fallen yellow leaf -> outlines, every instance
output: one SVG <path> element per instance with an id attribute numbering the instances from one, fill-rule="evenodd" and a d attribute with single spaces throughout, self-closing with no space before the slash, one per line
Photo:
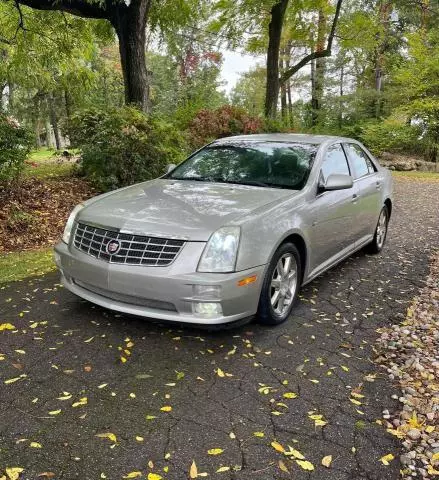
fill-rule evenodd
<path id="1" fill-rule="evenodd" d="M 63 396 L 57 397 L 57 399 L 62 401 L 67 400 L 71 398 L 72 398 L 72 394 L 65 393 Z"/>
<path id="2" fill-rule="evenodd" d="M 117 442 L 117 439 L 116 435 L 110 432 L 106 432 L 108 433 L 103 433 L 97 434 L 94 436 L 101 438 L 106 438 L 115 443 Z"/>
<path id="3" fill-rule="evenodd" d="M 283 446 L 279 443 L 275 441 L 273 441 L 272 443 L 271 441 L 271 446 L 277 451 L 283 453 L 285 452 L 285 450 Z"/>
<path id="4" fill-rule="evenodd" d="M 78 401 L 73 403 L 72 406 L 73 407 L 77 407 L 85 405 L 88 403 L 87 397 L 83 397 Z"/>
<path id="5" fill-rule="evenodd" d="M 191 465 L 189 475 L 191 479 L 194 479 L 198 477 L 198 471 L 197 467 L 195 463 L 195 461 L 193 461 Z"/>
<path id="6" fill-rule="evenodd" d="M 384 465 L 388 466 L 390 461 L 392 461 L 394 459 L 394 455 L 390 453 L 380 458 L 380 460 Z"/>
<path id="7" fill-rule="evenodd" d="M 289 471 L 285 464 L 282 460 L 279 460 L 278 464 L 280 469 L 286 473 L 289 473 Z"/>
<path id="8" fill-rule="evenodd" d="M 264 435 L 264 432 L 253 432 L 253 435 L 256 437 L 264 437 L 265 433 Z"/>
<path id="9" fill-rule="evenodd" d="M 129 473 L 122 478 L 126 479 L 130 479 L 137 478 L 142 476 L 142 472 L 138 471 L 134 471 Z"/>
<path id="10" fill-rule="evenodd" d="M 217 370 L 217 375 L 222 378 L 225 377 L 225 373 L 219 368 Z"/>
<path id="11" fill-rule="evenodd" d="M 230 470 L 230 467 L 228 466 L 224 466 L 219 468 L 216 470 L 216 473 L 220 473 L 225 472 Z"/>
<path id="12" fill-rule="evenodd" d="M 31 442 L 30 445 L 30 447 L 35 448 L 42 448 L 42 445 L 40 443 L 36 442 Z"/>
<path id="13" fill-rule="evenodd" d="M 305 470 L 312 471 L 314 470 L 314 466 L 311 462 L 304 460 L 296 460 L 296 462 L 301 468 Z"/>
<path id="14" fill-rule="evenodd" d="M 148 473 L 148 475 L 147 479 L 150 480 L 162 480 L 162 476 L 158 474 L 152 473 Z"/>
<path id="15" fill-rule="evenodd" d="M 0 331 L 7 330 L 15 330 L 16 328 L 15 326 L 10 323 L 4 323 L 0 324 Z"/>
<path id="16" fill-rule="evenodd" d="M 297 459 L 302 460 L 306 459 L 305 458 L 299 451 L 294 449 L 290 446 L 289 445 L 289 450 L 286 452 L 285 453 L 286 456 L 292 456 Z"/>
<path id="17" fill-rule="evenodd" d="M 18 480 L 20 475 L 24 470 L 23 468 L 19 467 L 7 467 L 6 469 L 6 473 L 9 478 L 9 480 Z"/>
<path id="18" fill-rule="evenodd" d="M 323 466 L 327 467 L 328 468 L 330 467 L 332 460 L 332 455 L 328 455 L 328 456 L 323 457 L 321 462 Z"/>
<path id="19" fill-rule="evenodd" d="M 211 449 L 206 452 L 210 455 L 218 455 L 222 454 L 224 450 L 220 448 L 213 448 L 215 449 Z"/>
<path id="20" fill-rule="evenodd" d="M 56 415 L 60 414 L 62 410 L 60 409 L 56 409 L 58 410 L 49 411 L 48 414 L 51 415 Z"/>
<path id="21" fill-rule="evenodd" d="M 161 411 L 168 412 L 172 411 L 172 407 L 170 406 L 164 406 L 160 408 Z"/>
<path id="22" fill-rule="evenodd" d="M 283 394 L 284 399 L 285 398 L 292 399 L 297 398 L 298 395 L 296 393 L 292 392 L 287 392 Z"/>

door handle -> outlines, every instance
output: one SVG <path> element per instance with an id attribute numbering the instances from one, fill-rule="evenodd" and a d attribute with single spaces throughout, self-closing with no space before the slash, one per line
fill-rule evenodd
<path id="1" fill-rule="evenodd" d="M 359 197 L 355 192 L 352 196 L 352 202 L 355 203 L 358 199 Z"/>
<path id="2" fill-rule="evenodd" d="M 381 182 L 377 181 L 376 184 L 376 189 L 379 190 L 381 189 Z"/>

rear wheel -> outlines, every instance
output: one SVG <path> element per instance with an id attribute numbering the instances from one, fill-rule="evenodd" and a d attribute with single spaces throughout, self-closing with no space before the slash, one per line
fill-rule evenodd
<path id="1" fill-rule="evenodd" d="M 384 206 L 381 211 L 376 228 L 373 240 L 367 247 L 368 252 L 375 254 L 381 252 L 386 240 L 388 226 L 389 214 L 387 206 Z"/>
<path id="2" fill-rule="evenodd" d="M 273 256 L 271 260 L 265 276 L 260 297 L 258 311 L 258 316 L 261 323 L 269 325 L 276 325 L 285 321 L 290 314 L 295 303 L 300 286 L 301 276 L 301 265 L 299 252 L 294 244 L 290 243 L 285 243 L 280 246 Z"/>

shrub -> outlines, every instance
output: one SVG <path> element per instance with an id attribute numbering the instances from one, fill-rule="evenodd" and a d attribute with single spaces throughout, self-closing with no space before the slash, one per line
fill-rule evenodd
<path id="1" fill-rule="evenodd" d="M 133 107 L 124 107 L 119 109 L 102 110 L 94 108 L 79 113 L 72 118 L 69 130 L 69 136 L 73 144 L 82 150 L 80 165 L 81 172 L 92 181 L 97 188 L 104 191 L 155 178 L 165 173 L 166 164 L 179 162 L 185 155 L 186 146 L 183 136 L 171 125 L 162 121 L 149 117 Z"/>
<path id="2" fill-rule="evenodd" d="M 248 134 L 264 132 L 264 121 L 258 117 L 251 117 L 243 108 L 227 105 L 214 110 L 201 110 L 190 123 L 189 128 L 190 143 L 193 148 L 198 148 L 215 139 L 240 134 Z"/>
<path id="3" fill-rule="evenodd" d="M 364 143 L 373 153 L 378 155 L 386 151 L 394 153 L 406 153 L 421 154 L 423 148 L 421 145 L 421 129 L 415 126 L 411 126 L 396 119 L 389 118 L 378 123 L 376 122 L 365 123 L 361 127 L 356 129 L 354 136 Z"/>
<path id="4" fill-rule="evenodd" d="M 34 139 L 31 132 L 24 128 L 13 118 L 0 114 L 0 182 L 6 184 L 16 179 L 24 167 L 25 161 L 29 154 L 33 146 Z"/>

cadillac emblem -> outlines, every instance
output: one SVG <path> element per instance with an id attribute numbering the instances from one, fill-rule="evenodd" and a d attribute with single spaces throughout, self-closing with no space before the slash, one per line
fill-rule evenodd
<path id="1" fill-rule="evenodd" d="M 119 241 L 117 240 L 111 240 L 107 243 L 106 248 L 106 250 L 108 254 L 113 255 L 117 254 L 119 251 L 121 247 L 121 245 Z"/>

